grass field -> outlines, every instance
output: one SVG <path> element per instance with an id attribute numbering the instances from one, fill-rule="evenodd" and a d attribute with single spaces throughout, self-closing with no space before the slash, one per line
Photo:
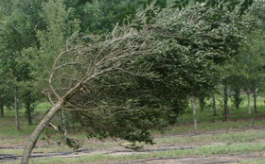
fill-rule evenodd
<path id="1" fill-rule="evenodd" d="M 265 158 L 265 111 L 264 98 L 258 98 L 258 114 L 253 113 L 254 123 L 252 130 L 248 128 L 248 116 L 245 102 L 239 110 L 235 109 L 230 105 L 230 121 L 223 121 L 222 108 L 220 103 L 218 107 L 218 116 L 213 117 L 210 107 L 203 111 L 198 111 L 198 133 L 194 136 L 192 114 L 187 111 L 180 119 L 179 124 L 167 128 L 161 132 L 153 131 L 155 145 L 146 145 L 142 151 L 136 152 L 123 147 L 129 143 L 119 140 L 109 139 L 102 141 L 95 139 L 85 139 L 84 144 L 80 151 L 74 152 L 69 148 L 63 145 L 49 144 L 44 140 L 40 139 L 32 154 L 38 158 L 31 159 L 31 163 L 42 164 L 83 163 L 167 163 L 243 163 L 248 164 L 265 163 L 264 156 Z M 37 122 L 49 107 L 48 103 L 40 103 L 37 107 L 37 112 L 39 116 L 33 126 L 28 126 L 22 109 L 20 112 L 20 120 L 22 130 L 18 132 L 15 128 L 14 117 L 13 111 L 5 110 L 6 118 L 0 118 L 0 163 L 8 164 L 13 163 L 19 163 L 19 157 L 23 151 L 23 147 L 28 137 L 35 127 Z M 85 138 L 84 133 L 79 133 L 74 136 L 77 138 Z M 7 155 L 16 157 L 17 161 L 2 157 L 9 156 Z M 40 138 L 45 136 L 46 131 Z"/>

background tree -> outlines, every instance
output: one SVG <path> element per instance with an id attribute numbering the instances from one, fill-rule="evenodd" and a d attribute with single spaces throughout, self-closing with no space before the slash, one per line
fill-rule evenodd
<path id="1" fill-rule="evenodd" d="M 21 56 L 23 49 L 31 46 L 36 43 L 36 37 L 35 33 L 34 28 L 36 21 L 34 16 L 36 13 L 35 7 L 39 4 L 37 1 L 24 1 L 23 3 L 20 1 L 11 1 L 12 7 L 7 5 L 7 8 L 2 14 L 0 34 L 1 38 L 1 45 L 0 47 L 1 51 L 0 55 L 2 64 L 0 65 L 3 66 L 0 71 L 8 72 L 8 76 L 13 78 L 12 82 L 5 84 L 10 85 L 6 88 L 13 88 L 13 92 L 10 92 L 13 94 L 16 117 L 16 121 L 17 129 L 19 129 L 18 112 L 18 107 L 19 109 L 18 102 L 21 88 L 19 88 L 19 83 L 25 81 L 31 81 L 30 74 L 30 69 L 28 64 L 24 63 L 21 63 L 16 59 Z"/>

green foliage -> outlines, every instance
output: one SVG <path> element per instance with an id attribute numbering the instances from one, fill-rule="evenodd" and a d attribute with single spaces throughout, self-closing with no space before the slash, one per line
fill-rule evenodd
<path id="1" fill-rule="evenodd" d="M 6 82 L 1 83 L 1 87 L 4 87 L 3 93 L 7 93 L 0 96 L 5 98 L 4 105 L 11 105 L 13 100 L 15 87 L 19 87 L 19 91 L 24 92 L 24 88 L 20 86 L 26 86 L 26 84 L 34 78 L 31 75 L 31 67 L 28 63 L 23 60 L 20 60 L 22 55 L 22 51 L 27 48 L 37 43 L 36 34 L 34 30 L 34 27 L 37 20 L 36 19 L 37 9 L 39 5 L 38 1 L 31 1 L 25 0 L 24 2 L 18 1 L 11 1 L 9 6 L 4 3 L 1 4 L 1 8 L 5 6 L 7 10 L 1 10 L 1 16 L 0 25 L 1 23 L 0 34 L 1 39 L 0 54 L 1 76 L 1 80 Z"/>
<path id="2" fill-rule="evenodd" d="M 130 44 L 138 43 L 142 41 L 142 37 L 148 37 L 148 45 L 155 45 L 156 50 L 147 52 L 135 57 L 123 60 L 119 68 L 115 71 L 106 73 L 83 87 L 87 92 L 74 95 L 69 101 L 72 104 L 78 109 L 88 111 L 79 113 L 79 119 L 88 132 L 88 137 L 97 137 L 101 138 L 114 137 L 128 140 L 132 142 L 138 141 L 141 142 L 152 143 L 151 137 L 148 129 L 158 129 L 170 123 L 175 123 L 178 116 L 187 106 L 188 100 L 191 95 L 199 96 L 200 92 L 211 91 L 220 80 L 218 66 L 222 66 L 229 59 L 236 55 L 241 45 L 240 42 L 242 40 L 241 31 L 237 26 L 240 20 L 236 14 L 223 12 L 218 9 L 212 10 L 207 10 L 194 6 L 186 10 L 179 12 L 174 9 L 170 9 L 161 12 L 153 21 L 154 22 L 144 27 L 142 35 L 138 38 L 134 38 Z M 216 12 L 221 12 L 223 16 L 216 19 L 211 19 Z M 100 54 L 108 53 L 107 49 L 113 49 L 106 46 Z M 88 99 L 93 101 L 85 105 L 84 104 Z M 93 41 L 95 45 L 100 45 L 100 42 Z M 99 48 L 92 51 L 97 54 Z M 127 45 L 121 41 L 121 45 Z M 93 55 L 88 58 L 92 60 Z"/>
<path id="3" fill-rule="evenodd" d="M 116 24 L 120 21 L 122 17 L 129 14 L 134 11 L 134 8 L 136 4 L 135 2 L 127 0 L 120 1 L 120 0 L 94 0 L 90 2 L 78 7 L 76 12 L 79 16 L 82 23 L 81 24 L 81 31 L 85 33 L 86 34 L 101 34 L 112 31 L 112 30 Z M 126 22 L 127 24 L 130 22 Z"/>
<path id="4" fill-rule="evenodd" d="M 31 70 L 31 74 L 36 78 L 37 84 L 36 86 L 39 91 L 47 90 L 48 86 L 48 80 L 50 72 L 51 71 L 53 62 L 58 54 L 65 49 L 67 49 L 76 44 L 76 38 L 78 37 L 80 29 L 80 22 L 78 18 L 74 17 L 74 8 L 67 8 L 64 0 L 55 1 L 49 0 L 51 1 L 43 2 L 41 8 L 42 10 L 39 12 L 40 18 L 43 22 L 43 27 L 37 30 L 36 36 L 38 40 L 38 45 L 30 47 L 31 48 L 24 49 L 23 54 L 23 58 L 27 60 L 27 61 L 34 69 Z"/>
<path id="5" fill-rule="evenodd" d="M 242 0 L 244 1 L 238 0 L 223 0 L 219 1 L 207 0 L 173 0 L 174 5 L 172 7 L 180 10 L 184 9 L 190 4 L 202 4 L 206 8 L 217 8 L 223 10 L 233 11 L 237 9 L 242 14 L 252 5 L 253 1 L 254 0 Z M 169 6 L 167 5 L 172 3 L 171 2 L 170 0 L 168 4 L 168 0 L 139 0 L 135 3 L 139 5 L 136 5 L 129 8 L 129 12 L 126 12 L 123 17 L 120 18 L 124 19 L 128 19 L 128 21 L 131 21 L 138 11 L 136 10 L 139 6 L 140 5 L 145 12 L 145 13 L 148 18 L 147 19 L 147 23 L 151 19 L 155 17 L 159 12 Z M 94 1 L 92 0 L 78 0 L 77 5 L 78 6 L 83 5 L 87 3 L 91 3 Z M 101 2 L 105 2 L 105 0 L 101 0 Z M 117 0 L 113 0 L 110 2 L 114 2 Z M 149 7 L 152 6 L 151 8 Z"/>
<path id="6" fill-rule="evenodd" d="M 256 13 L 257 15 L 264 4 L 258 4 L 253 6 L 248 14 L 244 15 L 244 19 L 242 21 L 246 27 L 244 31 L 249 34 L 245 34 L 244 42 L 242 42 L 242 46 L 240 50 L 238 55 L 233 59 L 231 75 L 229 80 L 230 85 L 233 90 L 243 89 L 245 91 L 249 90 L 253 91 L 259 88 L 262 90 L 263 86 L 262 82 L 264 78 L 263 72 L 264 60 L 264 51 L 263 47 L 264 33 L 264 19 L 262 16 L 256 17 Z M 253 21 L 254 16 L 257 18 Z M 240 101 L 239 99 L 234 101 Z"/>

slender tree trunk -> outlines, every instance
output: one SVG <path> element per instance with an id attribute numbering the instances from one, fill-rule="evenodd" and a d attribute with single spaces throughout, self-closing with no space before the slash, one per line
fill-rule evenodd
<path id="1" fill-rule="evenodd" d="M 216 97 L 214 93 L 212 95 L 212 99 L 213 107 L 212 105 L 213 109 L 213 116 L 217 116 L 217 112 L 216 103 Z"/>
<path id="2" fill-rule="evenodd" d="M 199 102 L 200 110 L 203 111 L 204 111 L 206 103 L 205 102 L 205 98 L 203 97 L 199 97 Z"/>
<path id="3" fill-rule="evenodd" d="M 70 112 L 71 117 L 72 121 L 72 128 L 75 128 L 75 113 L 74 112 Z"/>
<path id="4" fill-rule="evenodd" d="M 224 91 L 223 95 L 224 93 L 224 117 L 227 122 L 229 120 L 229 116 L 228 101 L 228 90 L 227 81 L 225 81 L 224 84 L 224 88 L 223 93 Z"/>
<path id="5" fill-rule="evenodd" d="M 65 102 L 68 99 L 75 93 L 79 90 L 82 84 L 82 82 L 78 82 L 74 87 L 67 91 L 67 93 L 55 104 L 53 106 L 49 111 L 44 117 L 35 129 L 31 135 L 24 149 L 23 155 L 21 160 L 21 164 L 28 164 L 29 159 L 31 152 L 35 145 L 39 137 L 45 128 L 58 111 L 63 108 Z M 87 78 L 86 80 L 88 81 Z"/>
<path id="6" fill-rule="evenodd" d="M 1 117 L 2 119 L 4 116 L 4 108 L 3 104 L 0 104 Z"/>
<path id="7" fill-rule="evenodd" d="M 248 106 L 249 122 L 249 128 L 252 128 L 252 119 L 251 106 L 251 96 L 250 98 L 251 94 L 250 96 L 250 91 L 248 88 L 247 92 L 247 96 L 248 102 L 247 106 Z"/>
<path id="8" fill-rule="evenodd" d="M 15 117 L 16 129 L 19 130 L 20 130 L 19 118 L 18 105 L 18 89 L 16 86 L 15 91 L 15 96 L 14 100 L 15 106 Z"/>
<path id="9" fill-rule="evenodd" d="M 35 145 L 38 139 L 42 132 L 49 123 L 51 120 L 60 109 L 62 108 L 64 101 L 58 101 L 49 111 L 44 117 L 35 129 L 33 133 L 32 133 L 26 146 L 25 146 L 21 162 L 21 164 L 28 164 L 29 159 L 31 152 Z"/>
<path id="10" fill-rule="evenodd" d="M 258 113 L 257 108 L 257 88 L 255 87 L 253 96 L 254 102 L 254 112 L 257 113 Z"/>
<path id="11" fill-rule="evenodd" d="M 32 121 L 31 110 L 31 102 L 26 102 L 26 114 L 29 126 L 30 125 L 32 125 Z"/>
<path id="12" fill-rule="evenodd" d="M 235 103 L 236 107 L 236 109 L 240 109 L 239 108 L 241 102 L 240 97 L 240 89 L 241 88 L 237 87 L 235 89 L 235 95 L 233 96 L 234 98 Z"/>
<path id="13" fill-rule="evenodd" d="M 191 100 L 192 104 L 193 113 L 194 123 L 194 131 L 196 135 L 197 132 L 197 116 L 196 101 L 194 95 Z"/>
<path id="14" fill-rule="evenodd" d="M 63 132 L 64 142 L 65 144 L 67 140 L 68 131 L 67 128 L 67 119 L 65 113 L 65 111 L 63 110 L 61 110 L 61 124 Z"/>

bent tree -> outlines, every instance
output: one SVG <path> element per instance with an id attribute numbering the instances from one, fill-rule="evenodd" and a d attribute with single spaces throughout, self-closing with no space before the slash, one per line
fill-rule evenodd
<path id="1" fill-rule="evenodd" d="M 59 110 L 70 108 L 75 110 L 75 104 L 70 100 L 75 96 L 93 87 L 90 85 L 92 81 L 99 78 L 103 75 L 109 72 L 121 70 L 122 63 L 131 59 L 132 58 L 140 55 L 149 54 L 157 50 L 154 45 L 155 40 L 151 38 L 148 33 L 140 32 L 133 29 L 120 28 L 116 27 L 107 39 L 96 38 L 87 46 L 79 46 L 66 50 L 58 55 L 54 62 L 51 74 L 50 73 L 49 84 L 50 88 L 49 97 L 52 107 L 44 117 L 34 131 L 25 147 L 21 163 L 23 164 L 27 164 L 32 150 L 36 144 L 37 140 L 44 129 Z M 86 104 L 88 107 L 90 104 Z"/>
<path id="2" fill-rule="evenodd" d="M 178 86 L 181 91 L 189 89 L 191 79 L 198 79 L 204 84 L 210 80 L 203 76 L 205 72 L 195 72 L 192 70 L 205 70 L 199 68 L 209 68 L 209 65 L 215 65 L 214 58 L 221 54 L 209 51 L 208 47 L 215 47 L 219 50 L 220 45 L 194 44 L 188 40 L 181 38 L 176 38 L 177 32 L 171 30 L 168 26 L 161 30 L 158 26 L 148 27 L 144 27 L 139 31 L 126 27 L 122 28 L 117 26 L 110 35 L 105 38 L 101 36 L 91 36 L 87 46 L 76 46 L 68 49 L 60 53 L 54 61 L 49 79 L 49 87 L 48 96 L 52 107 L 44 117 L 31 135 L 23 154 L 21 164 L 27 164 L 32 150 L 36 144 L 37 140 L 44 129 L 59 110 L 88 111 L 94 108 L 98 109 L 107 104 L 106 102 L 101 102 L 100 107 L 94 97 L 103 97 L 106 99 L 116 97 L 109 93 L 99 92 L 93 92 L 94 88 L 100 88 L 100 89 L 117 85 L 111 80 L 115 74 L 125 74 L 123 84 L 117 84 L 126 88 L 131 80 L 130 75 L 140 80 L 137 82 L 145 85 L 141 85 L 146 89 L 149 83 L 156 83 L 163 86 L 169 79 L 176 81 L 175 77 L 182 77 L 178 80 L 179 86 L 168 82 L 167 90 L 169 93 L 173 90 L 171 86 Z M 161 120 L 154 117 L 150 117 L 151 120 L 146 119 L 146 114 L 141 110 L 136 111 L 136 113 L 130 114 L 126 113 L 128 106 L 122 108 L 119 104 L 119 100 L 114 100 L 116 101 L 112 107 L 117 109 L 118 112 L 113 114 L 118 117 L 117 124 L 122 124 L 121 119 L 125 120 L 122 114 L 126 115 L 127 121 L 134 123 L 134 126 L 143 137 L 137 138 L 138 137 L 124 134 L 124 138 L 131 141 L 143 141 L 151 143 L 150 134 L 143 130 L 146 126 L 152 127 L 152 122 L 158 122 Z M 147 67 L 140 67 L 133 63 L 138 63 L 145 64 L 148 59 L 144 57 L 151 54 L 160 54 L 160 59 L 153 58 Z M 165 65 L 161 68 L 161 59 L 166 59 L 163 55 L 176 59 L 180 66 L 187 65 L 187 67 L 176 67 L 176 63 L 170 64 L 175 60 L 164 60 Z M 211 34 L 212 30 L 198 31 L 198 41 L 203 40 L 204 36 L 201 36 L 201 32 L 205 32 L 207 34 Z M 83 116 L 93 123 L 96 119 L 91 118 L 95 113 L 90 113 L 93 115 L 87 115 L 83 112 Z M 145 69 L 154 71 L 156 73 L 148 73 L 148 80 L 142 80 L 146 77 L 143 73 Z M 133 104 L 143 104 L 146 102 L 140 101 L 129 100 L 126 102 Z M 207 35 L 206 41 L 216 38 L 216 32 L 211 35 Z M 112 122 L 112 113 L 107 111 L 108 107 L 104 112 Z M 216 29 L 217 33 L 217 37 L 222 34 L 221 26 Z M 164 78 L 164 81 L 156 81 L 157 74 Z M 140 119 L 134 120 L 130 119 L 134 114 L 138 115 Z M 191 70 L 192 74 L 186 69 L 192 65 L 197 68 Z M 107 81 L 112 83 L 107 85 L 100 80 L 104 78 Z M 186 31 L 180 31 L 184 38 L 188 35 Z M 175 58 L 177 54 L 182 57 L 183 61 L 179 61 L 179 58 Z M 154 87 L 152 92 L 161 93 Z M 201 21 L 199 25 L 203 26 L 205 21 Z M 200 60 L 196 60 L 198 55 L 202 56 Z M 145 97 L 145 101 L 149 99 L 150 94 Z M 189 47 L 195 46 L 196 52 Z M 184 81 L 187 85 L 180 84 L 180 81 Z M 194 41 L 193 35 L 188 38 Z M 169 97 L 165 98 L 169 101 L 173 100 Z M 162 103 L 157 100 L 158 107 Z M 197 22 L 197 20 L 191 20 L 188 22 Z M 202 29 L 194 26 L 195 30 Z M 158 117 L 161 112 L 161 110 L 157 112 Z M 208 61 L 206 66 L 203 61 Z M 187 75 L 194 76 L 190 79 Z M 185 75 L 179 74 L 180 72 L 185 73 Z M 177 20 L 177 16 L 172 20 Z M 184 99 L 188 95 L 183 95 Z M 171 21 L 167 24 L 172 25 Z M 186 60 L 190 58 L 195 60 Z M 190 27 L 189 23 L 186 28 Z M 197 76 L 202 74 L 202 77 Z M 151 107 L 156 109 L 156 106 Z M 179 72 L 174 70 L 180 70 Z M 149 101 L 148 103 L 154 103 Z"/>

